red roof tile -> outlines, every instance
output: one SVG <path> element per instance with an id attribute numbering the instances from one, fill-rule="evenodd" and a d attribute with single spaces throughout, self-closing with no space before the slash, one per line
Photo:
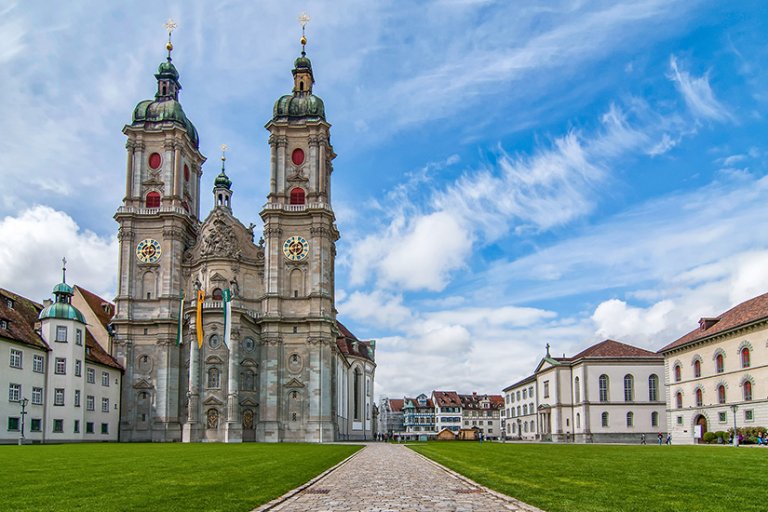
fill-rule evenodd
<path id="1" fill-rule="evenodd" d="M 390 399 L 388 400 L 390 409 L 392 412 L 400 412 L 402 409 L 404 404 L 404 400 L 402 399 Z"/>
<path id="2" fill-rule="evenodd" d="M 741 303 L 727 311 L 716 317 L 704 319 L 706 322 L 701 322 L 700 327 L 692 331 L 673 342 L 662 348 L 659 352 L 662 353 L 684 345 L 752 323 L 761 320 L 768 320 L 768 292 Z M 709 327 L 705 329 L 701 327 Z"/>
<path id="3" fill-rule="evenodd" d="M 342 353 L 348 356 L 360 357 L 374 362 L 375 356 L 375 352 L 373 346 L 373 342 L 369 341 L 361 341 L 339 321 L 337 319 L 337 326 L 341 335 L 337 340 L 337 346 Z"/>
<path id="4" fill-rule="evenodd" d="M 112 367 L 123 371 L 123 367 L 110 355 L 103 349 L 93 336 L 88 328 L 86 328 L 86 360 L 92 362 Z"/>
<path id="5" fill-rule="evenodd" d="M 43 307 L 42 305 L 24 297 L 4 289 L 0 288 L 0 318 L 8 321 L 8 329 L 0 329 L 0 337 L 12 340 L 27 345 L 49 351 L 49 347 L 35 329 L 35 325 L 38 319 L 39 314 Z M 9 298 L 13 303 L 13 308 L 9 307 L 7 303 Z"/>
<path id="6" fill-rule="evenodd" d="M 433 396 L 435 400 L 438 407 L 461 406 L 461 400 L 458 394 L 454 391 L 433 391 Z"/>
<path id="7" fill-rule="evenodd" d="M 115 313 L 115 305 L 93 293 L 75 284 L 74 289 L 79 290 L 89 307 L 95 314 L 102 325 L 106 328 L 111 321 Z"/>
<path id="8" fill-rule="evenodd" d="M 608 339 L 591 346 L 569 359 L 573 361 L 584 358 L 659 358 L 659 354 L 641 348 L 626 344 L 613 340 Z"/>

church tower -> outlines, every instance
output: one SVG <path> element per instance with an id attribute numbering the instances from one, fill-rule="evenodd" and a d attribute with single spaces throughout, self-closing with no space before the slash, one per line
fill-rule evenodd
<path id="1" fill-rule="evenodd" d="M 294 62 L 292 93 L 278 99 L 274 106 L 272 119 L 266 124 L 271 149 L 269 194 L 261 216 L 264 222 L 265 252 L 264 295 L 261 320 L 262 368 L 261 377 L 262 401 L 258 437 L 266 441 L 296 441 L 319 442 L 333 440 L 337 432 L 334 397 L 336 340 L 338 335 L 334 297 L 334 262 L 339 235 L 331 202 L 330 180 L 334 155 L 330 140 L 330 124 L 326 121 L 323 101 L 312 92 L 315 81 L 311 62 L 305 53 L 304 19 L 302 23 L 301 54 Z"/>
<path id="2" fill-rule="evenodd" d="M 180 414 L 186 390 L 180 388 L 180 349 L 176 344 L 180 295 L 183 289 L 182 254 L 196 242 L 199 220 L 201 167 L 206 158 L 200 153 L 198 134 L 179 103 L 180 76 L 172 61 L 171 33 L 176 24 L 169 20 L 168 56 L 155 73 L 157 88 L 154 99 L 141 101 L 134 110 L 131 124 L 125 126 L 127 156 L 125 196 L 114 217 L 119 225 L 119 276 L 115 319 L 115 356 L 126 369 L 123 388 L 120 436 L 123 441 L 181 441 Z"/>

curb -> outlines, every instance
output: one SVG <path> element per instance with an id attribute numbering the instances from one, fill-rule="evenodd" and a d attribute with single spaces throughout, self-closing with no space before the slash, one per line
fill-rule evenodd
<path id="1" fill-rule="evenodd" d="M 414 450 L 409 448 L 410 451 L 445 472 L 463 482 L 474 487 L 477 487 L 501 500 L 511 504 L 517 507 L 524 512 L 546 512 L 541 509 L 520 501 L 505 494 L 497 492 L 474 481 L 446 467 Z"/>
<path id="2" fill-rule="evenodd" d="M 365 449 L 365 445 L 363 448 L 357 451 L 332 467 L 303 484 L 274 499 L 273 500 L 254 509 L 250 512 L 265 512 L 271 510 L 323 479 L 336 470 L 347 463 Z"/>

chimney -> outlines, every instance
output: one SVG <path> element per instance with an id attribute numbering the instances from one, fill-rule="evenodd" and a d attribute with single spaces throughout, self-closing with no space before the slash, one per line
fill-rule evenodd
<path id="1" fill-rule="evenodd" d="M 51 305 L 52 304 L 52 300 L 50 299 L 44 299 L 43 304 L 44 307 L 47 307 Z"/>

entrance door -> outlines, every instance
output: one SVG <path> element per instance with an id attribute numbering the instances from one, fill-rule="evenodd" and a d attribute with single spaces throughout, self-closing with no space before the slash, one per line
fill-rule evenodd
<path id="1" fill-rule="evenodd" d="M 699 431 L 698 433 L 700 436 L 697 441 L 699 443 L 703 443 L 703 437 L 707 430 L 707 420 L 703 415 L 699 415 L 694 423 Z"/>

